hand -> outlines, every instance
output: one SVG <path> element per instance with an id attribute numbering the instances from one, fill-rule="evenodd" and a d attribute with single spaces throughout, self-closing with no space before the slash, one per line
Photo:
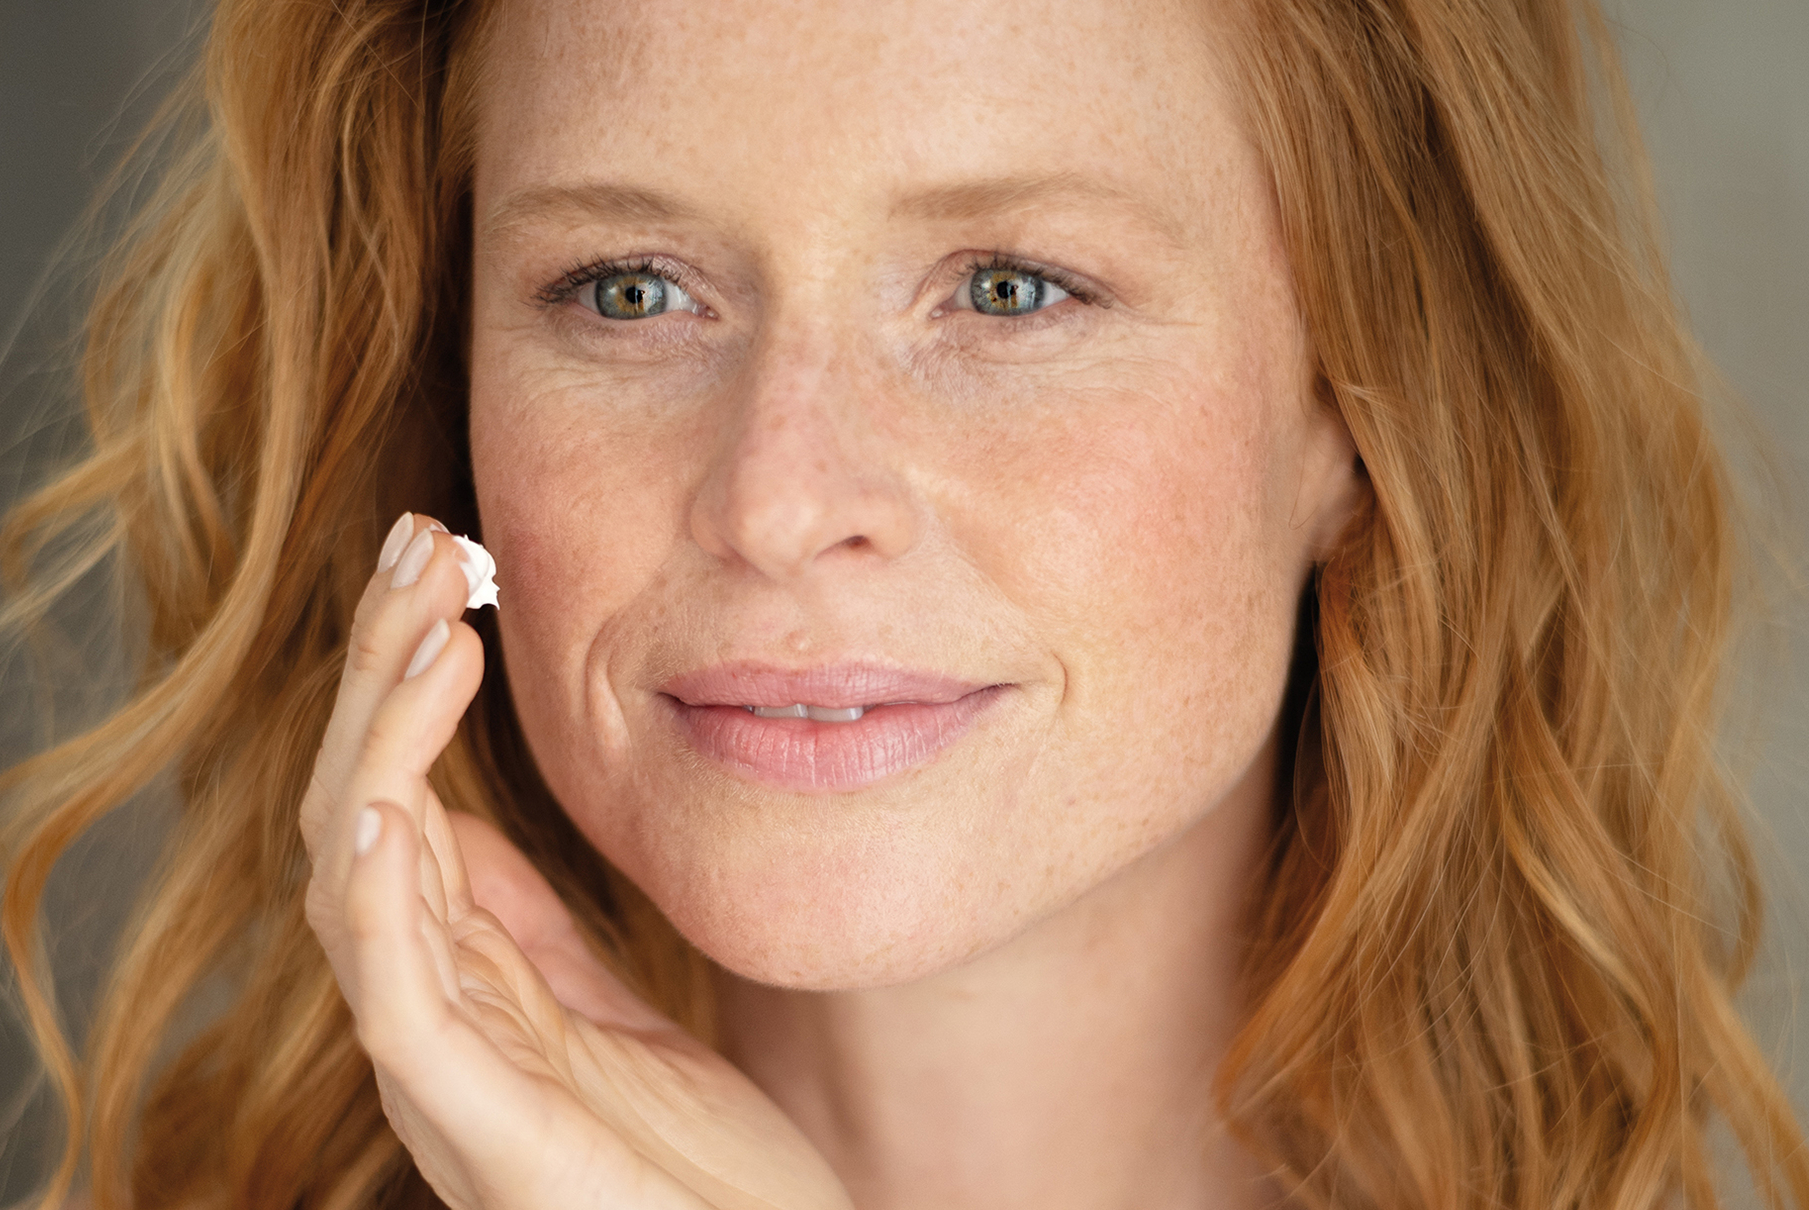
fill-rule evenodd
<path id="1" fill-rule="evenodd" d="M 346 668 L 300 821 L 314 868 L 306 906 L 371 1057 L 387 1117 L 436 1193 L 456 1210 L 546 1210 L 553 1207 L 846 1210 L 848 1198 L 825 1163 L 780 1111 L 732 1066 L 643 1003 L 591 956 L 550 887 L 494 829 L 466 816 L 453 823 L 425 779 L 482 679 L 482 642 L 459 618 L 468 591 L 455 546 L 437 524 L 415 517 L 409 552 L 380 570 L 358 606 Z M 474 883 L 522 931 L 527 951 L 474 894 Z"/>

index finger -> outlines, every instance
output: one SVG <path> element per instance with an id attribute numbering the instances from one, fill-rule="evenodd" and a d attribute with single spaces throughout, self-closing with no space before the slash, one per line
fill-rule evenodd
<path id="1" fill-rule="evenodd" d="M 333 815 L 332 804 L 344 798 L 372 722 L 385 698 L 398 686 L 436 621 L 456 619 L 463 610 L 471 587 L 461 551 L 437 520 L 405 513 L 392 530 L 377 569 L 358 604 L 348 642 L 346 659 L 332 714 L 316 760 L 313 779 L 300 809 L 303 838 L 311 854 L 317 853 Z"/>

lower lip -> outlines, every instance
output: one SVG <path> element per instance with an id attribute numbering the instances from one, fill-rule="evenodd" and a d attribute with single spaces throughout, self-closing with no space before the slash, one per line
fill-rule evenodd
<path id="1" fill-rule="evenodd" d="M 992 686 L 947 703 L 910 703 L 875 706 L 854 722 L 828 723 L 796 718 L 766 719 L 738 706 L 694 706 L 664 696 L 695 750 L 751 779 L 773 787 L 797 792 L 849 790 L 862 787 L 927 762 L 963 736 L 1004 687 Z"/>

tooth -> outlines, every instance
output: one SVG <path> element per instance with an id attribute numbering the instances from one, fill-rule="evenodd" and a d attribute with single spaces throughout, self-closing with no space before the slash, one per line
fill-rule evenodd
<path id="1" fill-rule="evenodd" d="M 842 723 L 856 721 L 865 714 L 867 707 L 861 706 L 842 708 L 831 708 L 800 703 L 781 707 L 750 706 L 746 708 L 760 718 L 808 718 L 816 721 Z"/>
<path id="2" fill-rule="evenodd" d="M 807 716 L 813 720 L 823 722 L 851 722 L 860 719 L 865 711 L 864 707 L 858 706 L 843 708 L 829 708 L 814 706 L 805 707 Z"/>

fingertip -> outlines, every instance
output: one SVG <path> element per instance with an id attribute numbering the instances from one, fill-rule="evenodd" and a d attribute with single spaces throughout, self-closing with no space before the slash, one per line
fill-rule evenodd
<path id="1" fill-rule="evenodd" d="M 432 559 L 435 549 L 433 530 L 424 528 L 417 533 L 404 549 L 392 572 L 389 584 L 390 589 L 394 591 L 409 587 L 416 583 Z"/>
<path id="2" fill-rule="evenodd" d="M 482 638 L 472 626 L 460 619 L 449 622 L 445 646 L 433 663 L 436 675 L 446 675 L 452 678 L 451 687 L 455 695 L 467 703 L 482 680 L 485 664 L 485 654 Z M 442 667 L 449 668 L 449 672 L 441 674 L 437 671 Z"/>
<path id="3" fill-rule="evenodd" d="M 376 800 L 359 809 L 354 823 L 352 840 L 353 854 L 353 881 L 359 881 L 360 871 L 373 866 L 381 866 L 399 850 L 409 849 L 408 840 L 415 832 L 414 820 L 405 808 L 393 802 Z M 348 898 L 353 891 L 348 886 Z"/>
<path id="4" fill-rule="evenodd" d="M 404 512 L 392 526 L 382 545 L 377 565 L 377 573 L 380 574 L 393 568 L 412 537 L 414 522 L 412 513 Z"/>
<path id="5" fill-rule="evenodd" d="M 375 1060 L 403 1053 L 423 1022 L 430 1025 L 445 1008 L 445 998 L 422 923 L 423 901 L 419 886 L 419 835 L 411 815 L 397 803 L 375 799 L 360 810 L 355 827 L 354 850 L 362 840 L 369 842 L 354 856 L 345 889 L 343 909 L 349 948 L 346 956 L 351 982 L 341 981 L 357 1022 L 360 1040 Z"/>
<path id="6" fill-rule="evenodd" d="M 467 914 L 473 906 L 469 870 L 460 836 L 460 829 L 454 826 L 451 817 L 436 797 L 429 798 L 422 831 L 429 851 L 433 854 L 439 866 L 450 919 Z"/>
<path id="7" fill-rule="evenodd" d="M 413 829 L 412 820 L 404 809 L 393 803 L 373 800 L 358 812 L 353 829 L 353 855 L 344 889 L 343 908 L 345 924 L 357 950 L 362 951 L 374 944 L 381 946 L 396 929 L 410 929 L 414 899 L 407 877 L 412 861 L 407 840 Z"/>
<path id="8" fill-rule="evenodd" d="M 451 635 L 450 626 L 445 618 L 436 620 L 418 645 L 404 673 L 403 680 L 412 679 L 429 669 L 436 661 L 447 645 Z"/>
<path id="9" fill-rule="evenodd" d="M 463 649 L 467 649 L 481 660 L 483 656 L 483 642 L 481 637 L 473 626 L 461 619 L 451 621 L 451 639 Z"/>
<path id="10" fill-rule="evenodd" d="M 427 773 L 457 732 L 459 723 L 481 685 L 485 666 L 483 643 L 474 630 L 463 623 L 441 620 L 432 629 L 445 637 L 430 634 L 417 649 L 416 659 L 406 678 L 397 683 L 364 723 L 363 735 L 345 780 L 347 791 L 341 827 L 347 827 L 358 803 L 382 799 L 416 805 Z"/>

